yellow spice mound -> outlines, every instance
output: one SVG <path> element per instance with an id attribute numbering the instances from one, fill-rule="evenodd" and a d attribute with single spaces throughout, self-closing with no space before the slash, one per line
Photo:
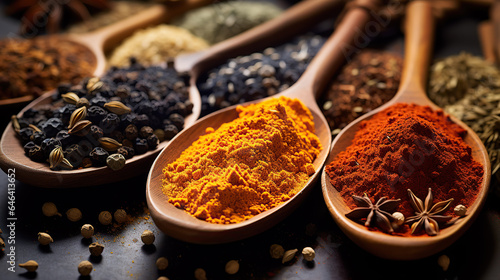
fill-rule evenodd
<path id="1" fill-rule="evenodd" d="M 312 163 L 322 149 L 318 138 L 314 133 L 314 125 L 311 113 L 299 100 L 282 97 L 244 107 L 238 106 L 239 118 L 225 124 L 215 131 L 211 128 L 206 129 L 208 134 L 202 136 L 183 152 L 177 160 L 164 168 L 163 191 L 169 198 L 169 202 L 198 218 L 213 223 L 224 224 L 237 223 L 270 209 L 286 201 L 299 192 L 314 172 Z"/>

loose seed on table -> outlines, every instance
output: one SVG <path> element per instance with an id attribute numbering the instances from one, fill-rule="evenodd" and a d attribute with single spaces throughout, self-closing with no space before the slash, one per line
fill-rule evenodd
<path id="1" fill-rule="evenodd" d="M 277 244 L 272 244 L 270 248 L 270 254 L 272 258 L 277 259 L 281 259 L 283 256 L 285 251 L 283 247 L 281 245 Z"/>
<path id="2" fill-rule="evenodd" d="M 293 250 L 289 250 L 285 252 L 283 256 L 282 261 L 283 264 L 292 260 L 295 256 L 298 250 L 299 249 L 291 249 Z"/>
<path id="3" fill-rule="evenodd" d="M 231 274 L 235 274 L 237 273 L 239 269 L 239 265 L 238 261 L 234 260 L 231 260 L 226 263 L 225 268 L 226 273 Z"/>
<path id="4" fill-rule="evenodd" d="M 194 272 L 195 279 L 198 280 L 207 280 L 206 274 L 205 270 L 201 268 L 197 268 Z"/>
<path id="5" fill-rule="evenodd" d="M 81 235 L 85 238 L 91 238 L 93 236 L 94 232 L 94 227 L 92 225 L 88 224 L 84 224 L 81 229 Z"/>
<path id="6" fill-rule="evenodd" d="M 149 230 L 145 230 L 141 235 L 141 240 L 142 240 L 144 244 L 148 245 L 153 244 L 153 243 L 155 240 L 155 236 L 153 232 Z"/>
<path id="7" fill-rule="evenodd" d="M 157 265 L 158 270 L 165 270 L 168 266 L 169 263 L 167 258 L 163 257 L 159 257 L 161 258 L 158 258 L 156 262 L 156 267 Z"/>
<path id="8" fill-rule="evenodd" d="M 92 272 L 93 266 L 89 261 L 83 261 L 79 263 L 78 268 L 78 272 L 83 276 L 88 276 Z"/>
<path id="9" fill-rule="evenodd" d="M 304 247 L 302 251 L 303 258 L 307 261 L 313 261 L 315 257 L 315 252 L 313 248 L 309 247 Z"/>
<path id="10" fill-rule="evenodd" d="M 104 245 L 101 244 L 97 242 L 96 242 L 89 244 L 89 250 L 91 255 L 96 257 L 101 255 L 104 249 Z"/>
<path id="11" fill-rule="evenodd" d="M 125 210 L 123 209 L 117 209 L 114 214 L 114 218 L 116 222 L 122 224 L 120 223 L 125 223 L 127 220 L 127 214 Z"/>
<path id="12" fill-rule="evenodd" d="M 108 211 L 101 211 L 98 217 L 99 222 L 103 225 L 108 225 L 112 223 L 112 214 Z"/>
<path id="13" fill-rule="evenodd" d="M 33 260 L 30 260 L 24 263 L 19 264 L 19 267 L 26 269 L 29 272 L 34 272 L 38 269 L 38 265 L 39 266 L 37 262 Z"/>
<path id="14" fill-rule="evenodd" d="M 82 217 L 82 215 L 81 211 L 77 208 L 70 208 L 66 213 L 67 219 L 73 222 L 79 221 Z"/>
<path id="15" fill-rule="evenodd" d="M 52 238 L 49 234 L 41 232 L 39 232 L 38 235 L 38 242 L 42 245 L 47 245 L 54 242 Z"/>
<path id="16" fill-rule="evenodd" d="M 58 216 L 62 216 L 58 211 L 56 206 L 54 203 L 50 202 L 45 202 L 42 206 L 42 212 L 44 216 L 50 217 L 58 215 Z"/>

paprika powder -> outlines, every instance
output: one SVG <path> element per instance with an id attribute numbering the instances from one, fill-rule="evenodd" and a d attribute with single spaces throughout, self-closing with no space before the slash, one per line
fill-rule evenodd
<path id="1" fill-rule="evenodd" d="M 466 130 L 454 123 L 440 110 L 434 111 L 430 107 L 412 104 L 398 103 L 375 115 L 370 119 L 362 122 L 350 146 L 336 157 L 325 169 L 333 186 L 337 189 L 350 208 L 357 207 L 351 195 L 361 196 L 364 194 L 376 201 L 383 197 L 390 199 L 402 199 L 398 211 L 409 217 L 415 214 L 408 195 L 408 188 L 419 198 L 424 199 L 431 187 L 435 202 L 453 198 L 452 206 L 444 214 L 452 215 L 455 204 L 469 206 L 476 200 L 482 180 L 483 166 L 472 158 L 471 149 L 463 140 Z"/>
<path id="2" fill-rule="evenodd" d="M 305 105 L 296 99 L 281 97 L 243 107 L 238 105 L 239 118 L 222 125 L 216 130 L 208 127 L 207 134 L 202 136 L 183 152 L 179 158 L 164 168 L 163 191 L 169 198 L 169 202 L 186 211 L 193 216 L 211 223 L 228 224 L 241 222 L 283 203 L 291 198 L 303 188 L 311 175 L 315 173 L 313 163 L 322 148 L 319 139 L 314 133 L 314 124 L 312 115 Z"/>

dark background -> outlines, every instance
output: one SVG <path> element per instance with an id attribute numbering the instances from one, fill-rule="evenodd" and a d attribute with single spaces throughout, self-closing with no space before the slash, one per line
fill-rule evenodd
<path id="1" fill-rule="evenodd" d="M 170 238 L 159 231 L 147 214 L 145 194 L 146 174 L 124 182 L 88 188 L 54 190 L 37 188 L 16 181 L 15 200 L 17 222 L 15 232 L 16 248 L 16 273 L 7 272 L 8 250 L 0 254 L 0 279 L 156 279 L 163 274 L 171 279 L 194 279 L 194 270 L 200 267 L 206 271 L 208 279 L 466 279 L 500 279 L 500 198 L 491 192 L 479 217 L 468 231 L 455 244 L 435 255 L 418 261 L 390 261 L 375 257 L 357 246 L 344 235 L 333 221 L 325 205 L 319 182 L 304 204 L 285 220 L 264 233 L 241 241 L 219 245 L 194 245 Z M 434 57 L 438 58 L 466 51 L 475 55 L 482 55 L 477 33 L 477 24 L 487 16 L 483 10 L 449 19 L 439 24 L 437 30 Z M 135 218 L 124 226 L 101 226 L 96 219 L 100 211 L 107 210 L 111 212 L 122 207 Z M 102 258 L 89 258 L 88 242 L 80 236 L 80 226 L 86 222 L 95 225 L 97 234 L 93 239 L 105 245 Z M 75 223 L 70 222 L 64 217 L 44 217 L 41 211 L 42 204 L 48 201 L 54 202 L 63 214 L 69 208 L 76 207 L 83 211 L 83 219 Z M 402 52 L 403 46 L 403 37 L 396 24 L 371 45 L 378 48 L 388 48 Z M 0 170 L 0 227 L 3 231 L 2 237 L 7 240 L 7 175 Z M 297 248 L 300 252 L 292 262 L 285 264 L 269 257 L 269 248 L 274 243 L 281 244 L 286 250 Z M 18 24 L 16 20 L 1 16 L 0 21 L 0 38 L 17 31 Z M 89 260 L 95 265 L 90 277 L 79 277 L 77 266 L 81 260 Z M 143 246 L 139 238 L 144 229 L 152 230 L 157 236 L 153 246 Z M 25 273 L 17 264 L 31 259 L 36 260 L 40 266 L 36 273 Z M 49 232 L 55 241 L 49 247 L 39 246 L 36 239 L 38 232 Z M 317 253 L 313 263 L 306 263 L 300 254 L 301 249 L 307 246 L 313 247 Z M 235 275 L 229 275 L 224 272 L 226 262 L 233 259 L 239 261 L 241 270 Z M 445 273 L 439 266 L 436 259 L 445 253 L 452 260 L 449 268 Z M 169 259 L 169 267 L 161 272 L 156 269 L 155 262 L 160 255 Z M 493 177 L 493 184 L 499 183 Z"/>

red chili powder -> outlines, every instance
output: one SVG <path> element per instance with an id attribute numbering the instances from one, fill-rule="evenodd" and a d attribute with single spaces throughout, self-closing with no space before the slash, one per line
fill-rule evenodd
<path id="1" fill-rule="evenodd" d="M 364 192 L 375 202 L 381 197 L 385 196 L 391 199 L 401 198 L 399 209 L 407 218 L 414 215 L 414 211 L 410 204 L 407 189 L 411 189 L 415 195 L 424 201 L 429 187 L 432 188 L 434 203 L 448 199 L 455 198 L 450 207 L 445 213 L 450 215 L 456 205 L 462 204 L 468 207 L 474 202 L 478 193 L 483 174 L 483 166 L 471 157 L 471 148 L 462 140 L 467 132 L 448 118 L 441 110 L 435 111 L 427 106 L 399 103 L 377 114 L 367 121 L 362 122 L 350 146 L 336 157 L 326 168 L 332 184 L 340 193 L 349 207 L 353 210 L 356 206 L 351 196 L 355 195 L 362 196 Z"/>

